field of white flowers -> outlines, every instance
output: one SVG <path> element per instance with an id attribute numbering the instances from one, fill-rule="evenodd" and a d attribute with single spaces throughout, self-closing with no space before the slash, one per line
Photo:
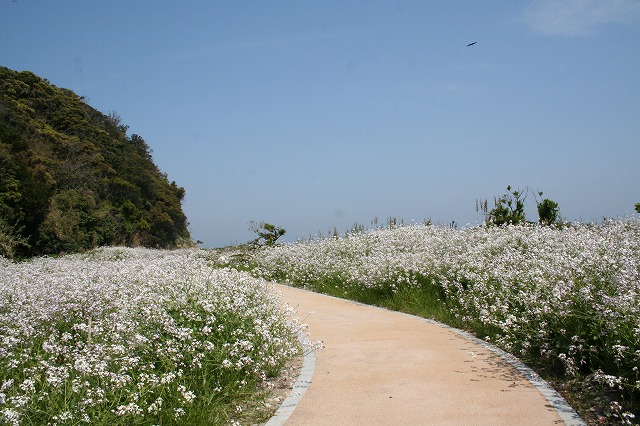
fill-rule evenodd
<path id="1" fill-rule="evenodd" d="M 129 425 L 138 424 L 215 424 L 232 423 L 238 403 L 268 377 L 277 375 L 285 362 L 299 352 L 294 327 L 281 309 L 280 302 L 267 288 L 262 280 L 234 270 L 210 268 L 205 252 L 196 250 L 168 251 L 117 248 L 58 258 L 39 258 L 16 264 L 0 257 L 0 425 L 89 424 Z"/>
<path id="2" fill-rule="evenodd" d="M 329 288 L 341 288 L 344 294 L 373 293 L 391 298 L 396 293 L 423 295 L 429 292 L 451 316 L 454 325 L 465 328 L 531 363 L 539 365 L 568 379 L 579 377 L 601 385 L 605 392 L 612 394 L 607 415 L 599 420 L 635 424 L 640 400 L 640 220 L 634 217 L 597 224 L 572 224 L 561 227 L 546 227 L 535 225 L 492 227 L 483 226 L 459 230 L 427 225 L 405 226 L 276 247 L 255 252 L 249 262 L 256 275 L 294 285 L 325 291 Z"/>

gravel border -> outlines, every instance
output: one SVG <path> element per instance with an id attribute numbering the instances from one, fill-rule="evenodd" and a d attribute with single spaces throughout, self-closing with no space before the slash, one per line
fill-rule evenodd
<path id="1" fill-rule="evenodd" d="M 292 414 L 302 399 L 312 381 L 312 377 L 314 373 L 316 362 L 316 353 L 312 346 L 309 342 L 307 336 L 300 332 L 298 338 L 303 347 L 304 353 L 303 363 L 297 379 L 290 393 L 267 423 L 263 426 L 283 426 Z"/>

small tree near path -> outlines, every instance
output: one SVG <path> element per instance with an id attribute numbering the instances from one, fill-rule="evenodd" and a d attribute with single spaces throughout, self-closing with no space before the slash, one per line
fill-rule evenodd
<path id="1" fill-rule="evenodd" d="M 487 200 L 476 200 L 476 211 L 483 214 L 485 223 L 489 225 L 499 226 L 509 224 L 522 224 L 526 223 L 525 208 L 525 201 L 529 192 L 529 186 L 522 190 L 515 190 L 509 185 L 506 192 L 501 197 L 494 197 L 494 208 L 489 210 Z M 559 208 L 557 203 L 549 199 L 542 199 L 543 192 L 538 192 L 539 200 L 536 196 L 536 202 L 539 218 L 538 222 L 542 225 L 551 225 L 556 223 L 559 219 Z"/>
<path id="2" fill-rule="evenodd" d="M 494 198 L 495 207 L 489 211 L 487 200 L 476 200 L 476 211 L 483 213 L 486 224 L 499 226 L 506 224 L 517 224 L 525 222 L 524 202 L 528 192 L 528 187 L 524 192 L 516 190 L 512 191 L 510 184 L 505 194 L 498 198 Z"/>
<path id="3" fill-rule="evenodd" d="M 542 199 L 539 202 L 536 198 L 536 203 L 539 216 L 539 223 L 543 225 L 551 225 L 557 222 L 559 214 L 559 208 L 557 203 L 549 199 Z M 538 191 L 538 195 L 542 198 L 543 193 Z"/>
<path id="4" fill-rule="evenodd" d="M 255 221 L 250 221 L 250 230 L 256 233 L 258 237 L 249 243 L 256 246 L 262 245 L 267 246 L 274 246 L 277 240 L 286 233 L 286 230 L 282 228 L 276 226 L 265 222 L 256 223 Z"/>

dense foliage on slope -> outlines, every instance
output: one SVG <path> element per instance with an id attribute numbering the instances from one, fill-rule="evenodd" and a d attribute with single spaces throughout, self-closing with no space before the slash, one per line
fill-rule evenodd
<path id="1" fill-rule="evenodd" d="M 184 189 L 169 181 L 153 162 L 148 145 L 139 135 L 126 135 L 127 128 L 115 114 L 105 115 L 88 105 L 83 98 L 67 89 L 57 87 L 28 71 L 16 72 L 0 66 L 0 254 L 9 257 L 81 251 L 103 245 L 119 245 L 170 248 L 190 242 L 186 218 L 180 206 L 185 194 Z"/>

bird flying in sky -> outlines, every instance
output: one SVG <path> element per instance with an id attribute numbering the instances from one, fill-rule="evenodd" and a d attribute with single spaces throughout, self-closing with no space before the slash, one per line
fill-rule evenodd
<path id="1" fill-rule="evenodd" d="M 471 42 L 473 43 L 469 43 L 467 46 L 467 47 L 475 45 L 477 42 Z"/>

